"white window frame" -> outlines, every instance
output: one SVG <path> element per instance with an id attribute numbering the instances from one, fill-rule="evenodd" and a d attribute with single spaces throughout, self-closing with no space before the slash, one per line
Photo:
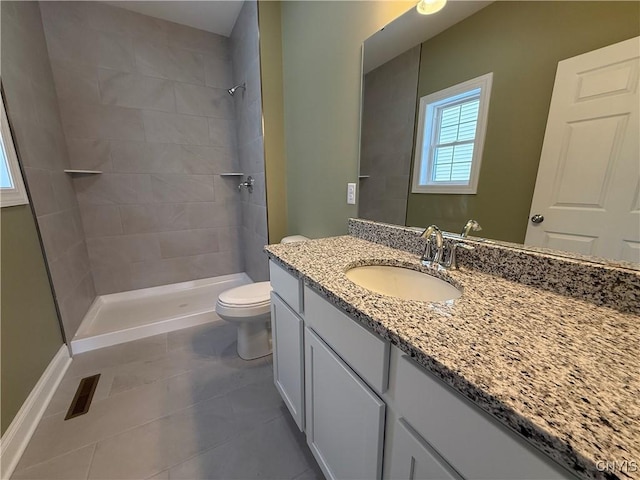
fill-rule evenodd
<path id="1" fill-rule="evenodd" d="M 415 159 L 412 186 L 412 193 L 468 194 L 476 194 L 478 181 L 482 158 L 492 83 L 493 72 L 481 76 L 420 98 L 418 128 L 416 137 Z M 479 101 L 479 110 L 469 183 L 453 182 L 441 182 L 424 184 L 420 183 L 421 174 L 425 168 L 431 170 L 432 164 L 431 145 L 435 136 L 434 116 L 437 110 L 448 103 L 455 103 L 450 99 L 468 92 L 480 88 Z M 426 149 L 428 154 L 424 155 Z"/>
<path id="2" fill-rule="evenodd" d="M 14 187 L 12 188 L 0 188 L 0 208 L 28 204 L 29 202 L 21 171 L 19 165 L 17 156 L 3 101 L 0 101 L 1 114 L 0 123 L 0 127 L 1 139 L 7 161 L 7 167 L 11 177 Z"/>

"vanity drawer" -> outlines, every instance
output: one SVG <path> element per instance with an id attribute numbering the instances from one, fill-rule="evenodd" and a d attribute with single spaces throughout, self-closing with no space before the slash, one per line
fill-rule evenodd
<path id="1" fill-rule="evenodd" d="M 568 471 L 545 456 L 524 440 L 447 386 L 405 355 L 399 359 L 391 374 L 394 378 L 392 388 L 398 412 L 451 466 L 466 479 L 505 479 L 509 480 L 530 479 L 567 479 L 574 478 Z"/>
<path id="2" fill-rule="evenodd" d="M 305 307 L 305 324 L 310 327 L 365 381 L 379 394 L 387 391 L 390 344 L 372 333 L 335 307 L 306 285 L 304 289 Z"/>
<path id="3" fill-rule="evenodd" d="M 295 311 L 300 314 L 303 314 L 302 280 L 298 278 L 271 260 L 269 262 L 270 282 L 273 290 Z"/>

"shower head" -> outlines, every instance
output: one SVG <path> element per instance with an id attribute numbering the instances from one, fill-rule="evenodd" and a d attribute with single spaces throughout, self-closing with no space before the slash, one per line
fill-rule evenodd
<path id="1" fill-rule="evenodd" d="M 237 85 L 227 90 L 230 95 L 233 96 L 235 95 L 236 91 L 240 88 L 246 91 L 246 87 L 245 83 L 243 83 L 238 85 Z"/>

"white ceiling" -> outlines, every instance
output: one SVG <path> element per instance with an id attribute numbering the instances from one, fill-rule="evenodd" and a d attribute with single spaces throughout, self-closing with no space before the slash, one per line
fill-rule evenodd
<path id="1" fill-rule="evenodd" d="M 119 1 L 110 1 L 106 3 L 140 13 L 207 31 L 228 37 L 231 33 L 243 4 L 243 0 L 192 1 L 188 0 L 158 1 L 143 1 L 121 0 Z"/>
<path id="2" fill-rule="evenodd" d="M 492 1 L 454 1 L 448 2 L 444 9 L 434 15 L 420 15 L 414 7 L 387 25 L 370 37 L 364 43 L 364 49 L 363 70 L 365 74 L 413 47 L 433 37 L 492 3 Z"/>

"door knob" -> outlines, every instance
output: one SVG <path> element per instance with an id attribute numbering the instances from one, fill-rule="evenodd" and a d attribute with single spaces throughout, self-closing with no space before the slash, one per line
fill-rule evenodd
<path id="1" fill-rule="evenodd" d="M 544 216 L 539 214 L 536 214 L 531 217 L 531 221 L 534 223 L 538 224 L 543 222 L 544 220 Z"/>

